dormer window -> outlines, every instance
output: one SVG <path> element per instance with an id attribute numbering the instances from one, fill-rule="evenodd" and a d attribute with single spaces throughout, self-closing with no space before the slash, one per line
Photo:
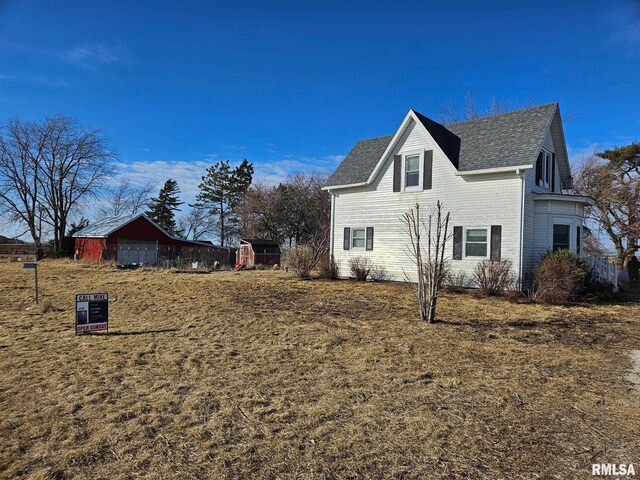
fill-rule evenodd
<path id="1" fill-rule="evenodd" d="M 418 187 L 420 182 L 420 155 L 410 155 L 405 157 L 405 187 Z"/>

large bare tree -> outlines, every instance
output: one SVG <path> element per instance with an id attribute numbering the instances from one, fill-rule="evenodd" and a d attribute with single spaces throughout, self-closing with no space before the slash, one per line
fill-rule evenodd
<path id="1" fill-rule="evenodd" d="M 42 258 L 43 254 L 42 242 L 43 228 L 42 190 L 41 183 L 41 171 L 44 161 L 46 137 L 40 134 L 38 124 L 23 122 L 16 119 L 8 122 L 0 127 L 0 214 L 26 228 L 26 231 L 19 236 L 29 233 L 35 245 L 37 259 Z"/>
<path id="2" fill-rule="evenodd" d="M 141 213 L 147 206 L 149 202 L 151 193 L 154 187 L 151 180 L 141 185 L 134 185 L 127 177 L 123 177 L 118 183 L 113 186 L 106 189 L 106 194 L 102 200 L 99 211 L 102 216 L 117 216 Z"/>
<path id="3" fill-rule="evenodd" d="M 180 216 L 178 220 L 178 229 L 181 231 L 184 238 L 197 241 L 200 240 L 204 240 L 217 234 L 218 229 L 216 220 L 209 213 L 206 209 L 192 206 L 190 210 Z"/>
<path id="4" fill-rule="evenodd" d="M 81 207 L 82 202 L 98 195 L 104 186 L 104 182 L 113 170 L 114 154 L 107 149 L 105 142 L 97 130 L 84 131 L 73 119 L 62 116 L 46 117 L 43 122 L 33 122 L 16 119 L 10 121 L 2 130 L 0 145 L 0 198 L 4 212 L 27 226 L 38 249 L 38 257 L 42 256 L 42 228 L 38 232 L 37 224 L 42 222 L 49 226 L 53 235 L 53 255 L 61 255 L 63 247 L 63 240 L 67 230 L 70 214 Z"/>
<path id="5" fill-rule="evenodd" d="M 595 206 L 590 209 L 589 216 L 597 225 L 599 230 L 605 233 L 614 245 L 617 255 L 618 267 L 623 268 L 627 261 L 639 250 L 640 228 L 640 143 L 633 143 L 624 147 L 619 147 L 593 155 L 582 165 L 575 176 L 574 189 L 577 193 L 589 196 L 595 201 Z"/>
<path id="6" fill-rule="evenodd" d="M 467 91 L 464 95 L 461 109 L 451 102 L 447 104 L 443 103 L 438 105 L 438 117 L 441 124 L 447 124 L 493 116 L 513 111 L 536 106 L 535 102 L 531 100 L 523 101 L 519 100 L 511 101 L 507 101 L 501 100 L 494 96 L 486 109 L 479 109 L 473 92 Z M 567 117 L 562 120 L 567 122 Z"/>

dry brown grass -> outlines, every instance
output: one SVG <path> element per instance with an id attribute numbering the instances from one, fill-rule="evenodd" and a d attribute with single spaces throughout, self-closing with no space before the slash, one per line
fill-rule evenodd
<path id="1" fill-rule="evenodd" d="M 442 324 L 419 324 L 409 291 L 402 284 L 312 281 L 304 283 L 281 271 L 217 272 L 207 275 L 185 275 L 153 270 L 119 271 L 111 268 L 46 261 L 39 267 L 45 309 L 31 307 L 32 272 L 12 263 L 0 264 L 0 477 L 7 478 L 439 478 L 511 479 L 590 478 L 592 462 L 639 463 L 640 399 L 622 379 L 631 364 L 625 352 L 639 345 L 640 306 L 546 307 L 464 295 L 444 295 L 438 306 Z M 112 297 L 110 333 L 74 337 L 73 330 L 74 293 L 108 291 Z"/>

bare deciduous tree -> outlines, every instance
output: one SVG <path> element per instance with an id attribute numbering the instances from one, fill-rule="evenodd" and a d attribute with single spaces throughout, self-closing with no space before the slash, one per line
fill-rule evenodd
<path id="1" fill-rule="evenodd" d="M 40 181 L 46 138 L 39 134 L 39 126 L 35 123 L 19 121 L 15 119 L 10 121 L 0 129 L 0 214 L 15 222 L 22 224 L 30 234 L 36 249 L 36 256 L 39 260 L 43 255 L 42 241 L 43 229 L 42 189 Z"/>
<path id="2" fill-rule="evenodd" d="M 489 106 L 486 110 L 482 111 L 478 109 L 473 92 L 469 91 L 464 93 L 463 102 L 463 109 L 456 108 L 453 103 L 438 105 L 438 115 L 439 121 L 443 124 L 448 124 L 488 117 L 526 108 L 534 107 L 536 103 L 532 101 L 505 101 L 498 99 L 494 96 Z M 567 117 L 562 120 L 567 122 Z"/>
<path id="3" fill-rule="evenodd" d="M 178 228 L 183 234 L 184 238 L 199 241 L 215 235 L 217 232 L 217 225 L 214 217 L 212 217 L 206 209 L 192 206 L 190 210 L 179 218 L 178 223 Z"/>
<path id="4" fill-rule="evenodd" d="M 617 253 L 619 268 L 624 268 L 627 260 L 631 258 L 639 248 L 638 243 L 640 236 L 640 169 L 638 165 L 640 156 L 640 144 L 635 144 L 635 153 L 631 147 L 628 162 L 621 162 L 616 159 L 605 163 L 595 155 L 591 157 L 584 163 L 575 176 L 574 187 L 574 192 L 591 197 L 595 202 L 595 206 L 588 210 L 588 215 L 598 226 L 599 230 L 605 233 L 614 245 Z M 624 146 L 616 150 L 624 150 Z M 598 156 L 602 156 L 608 152 L 604 152 Z"/>
<path id="5" fill-rule="evenodd" d="M 133 185 L 128 178 L 124 177 L 121 181 L 108 191 L 108 194 L 99 209 L 101 216 L 117 216 L 141 213 L 147 206 L 153 187 L 152 180 L 140 186 Z"/>
<path id="6" fill-rule="evenodd" d="M 84 131 L 72 119 L 62 116 L 47 118 L 41 123 L 24 121 L 17 119 L 10 121 L 2 131 L 0 180 L 3 208 L 28 227 L 41 256 L 41 230 L 37 226 L 40 221 L 48 225 L 53 233 L 53 255 L 61 254 L 69 216 L 86 198 L 98 196 L 104 185 L 104 181 L 112 172 L 112 161 L 115 157 L 106 147 L 104 141 L 97 130 Z"/>
<path id="7" fill-rule="evenodd" d="M 415 281 L 409 273 L 403 272 L 407 283 L 415 295 L 419 305 L 421 320 L 431 323 L 436 322 L 436 310 L 438 296 L 448 273 L 449 260 L 445 255 L 446 242 L 450 239 L 449 228 L 450 213 L 445 211 L 442 203 L 438 200 L 434 209 L 425 219 L 419 203 L 402 216 L 404 227 L 410 241 L 406 251 L 416 268 L 416 276 Z"/>

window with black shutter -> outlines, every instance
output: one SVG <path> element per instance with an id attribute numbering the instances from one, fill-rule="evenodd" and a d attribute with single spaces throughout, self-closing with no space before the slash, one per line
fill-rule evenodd
<path id="1" fill-rule="evenodd" d="M 556 158 L 555 153 L 552 153 L 552 160 L 551 185 L 551 191 L 555 193 L 555 183 L 556 163 Z"/>
<path id="2" fill-rule="evenodd" d="M 427 190 L 432 188 L 433 166 L 433 150 L 425 150 L 424 155 L 423 178 L 423 190 Z"/>
<path id="3" fill-rule="evenodd" d="M 374 232 L 374 227 L 367 227 L 366 230 L 366 250 L 373 250 Z"/>
<path id="4" fill-rule="evenodd" d="M 501 233 L 502 227 L 499 225 L 492 225 L 491 228 L 491 244 L 490 249 L 491 257 L 490 255 L 491 260 L 500 260 L 501 256 Z"/>
<path id="5" fill-rule="evenodd" d="M 542 186 L 543 178 L 543 167 L 544 155 L 542 151 L 541 151 L 538 156 L 536 163 L 536 185 L 541 186 Z"/>
<path id="6" fill-rule="evenodd" d="M 401 192 L 402 159 L 402 155 L 395 155 L 394 158 L 393 184 L 393 192 Z"/>
<path id="7" fill-rule="evenodd" d="M 454 226 L 453 231 L 453 260 L 462 260 L 462 247 L 463 227 L 459 226 Z"/>
<path id="8" fill-rule="evenodd" d="M 351 236 L 351 231 L 349 227 L 345 227 L 344 229 L 343 246 L 343 250 L 350 250 Z"/>

